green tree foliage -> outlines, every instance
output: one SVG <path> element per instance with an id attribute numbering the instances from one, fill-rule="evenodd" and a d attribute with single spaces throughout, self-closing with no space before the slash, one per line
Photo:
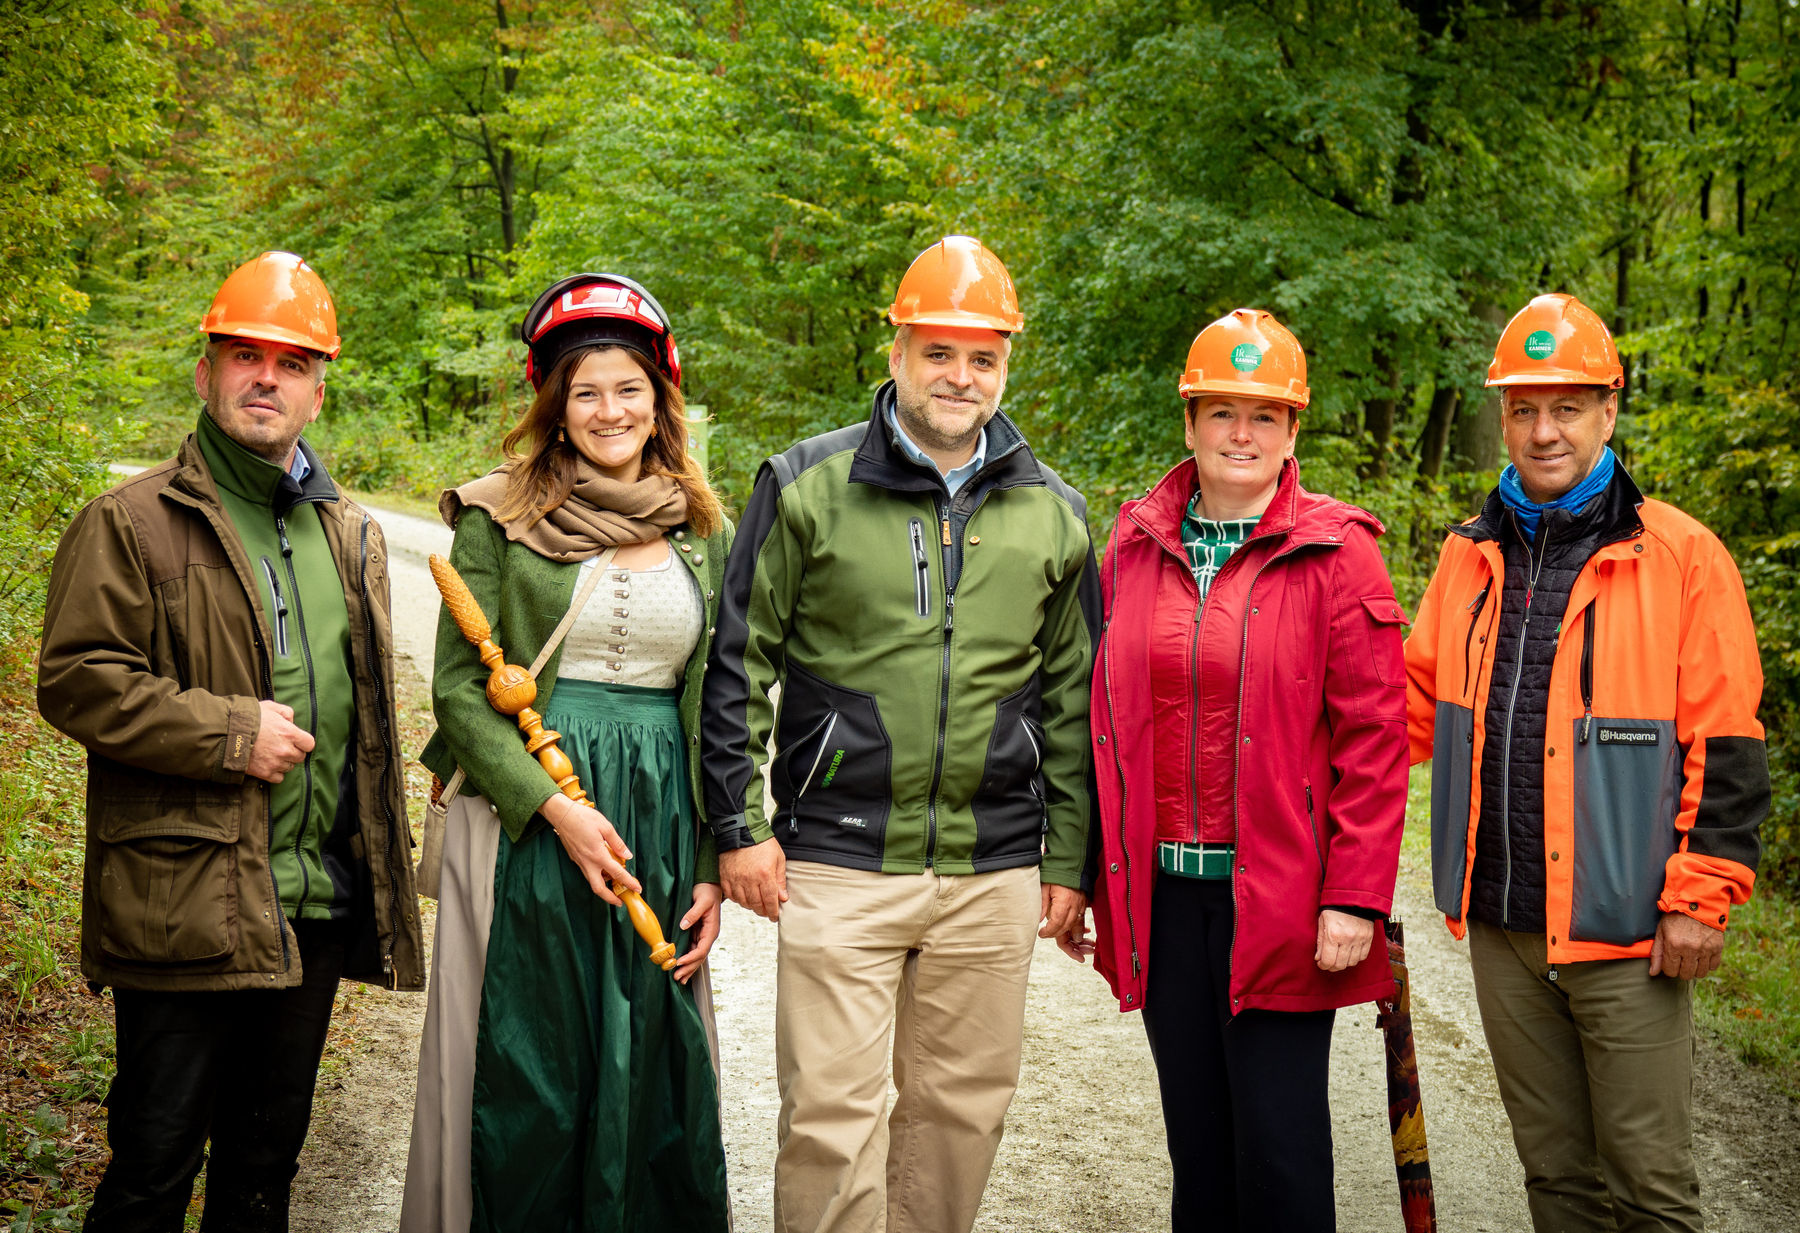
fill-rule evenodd
<path id="1" fill-rule="evenodd" d="M 1532 293 L 1573 290 L 1613 322 L 1631 369 L 1618 445 L 1646 484 L 1714 525 L 1742 562 L 1765 638 L 1768 722 L 1780 789 L 1772 868 L 1794 870 L 1800 675 L 1794 665 L 1789 447 L 1800 224 L 1800 69 L 1790 0 L 1638 0 L 1567 8 L 1522 0 L 1178 0 L 1168 6 L 873 0 L 193 0 L 135 15 L 90 1 L 42 8 L 35 39 L 78 38 L 123 59 L 68 71 L 64 124 L 7 130 L 33 145 L 26 190 L 0 189 L 26 235 L 43 210 L 65 218 L 31 276 L 80 290 L 59 319 L 102 353 L 107 408 L 142 413 L 160 452 L 192 422 L 193 322 L 228 269 L 268 246 L 303 252 L 337 292 L 345 341 L 318 435 L 345 479 L 425 493 L 485 468 L 528 397 L 513 329 L 521 309 L 548 280 L 579 269 L 619 270 L 649 284 L 675 316 L 692 398 L 715 414 L 713 465 L 728 494 L 741 502 L 761 456 L 799 436 L 858 418 L 886 369 L 884 308 L 910 255 L 945 232 L 976 233 L 1013 268 L 1029 321 L 1014 350 L 1007 404 L 1048 460 L 1090 493 L 1097 528 L 1181 454 L 1176 377 L 1198 328 L 1240 304 L 1272 309 L 1308 347 L 1313 395 L 1299 445 L 1306 482 L 1374 509 L 1403 596 L 1417 597 L 1443 532 L 1494 484 L 1498 413 L 1480 382 L 1499 326 Z M 88 123 L 80 109 L 115 87 L 152 101 L 129 117 Z"/>
<path id="2" fill-rule="evenodd" d="M 22 636 L 36 626 L 51 547 L 82 496 L 96 490 L 120 423 L 120 404 L 91 385 L 83 318 L 88 301 L 75 284 L 83 232 L 113 214 L 117 164 L 160 134 L 158 117 L 167 78 L 158 28 L 126 6 L 101 0 L 23 0 L 0 9 L 0 362 L 0 572 L 0 654 L 17 654 Z"/>

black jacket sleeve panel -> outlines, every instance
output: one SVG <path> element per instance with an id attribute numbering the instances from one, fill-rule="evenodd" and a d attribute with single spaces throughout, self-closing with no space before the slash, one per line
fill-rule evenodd
<path id="1" fill-rule="evenodd" d="M 759 761 L 765 756 L 773 713 L 766 693 L 780 672 L 780 632 L 751 628 L 761 596 L 773 580 L 764 576 L 763 558 L 774 538 L 778 552 L 785 535 L 779 528 L 780 483 L 773 466 L 763 465 L 739 525 L 725 572 L 712 650 L 702 692 L 701 735 L 704 788 L 708 818 L 720 852 L 732 850 L 772 837 L 759 799 L 750 799 Z"/>

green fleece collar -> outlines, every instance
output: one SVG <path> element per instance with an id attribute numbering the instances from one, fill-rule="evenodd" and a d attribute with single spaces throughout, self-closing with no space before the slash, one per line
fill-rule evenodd
<path id="1" fill-rule="evenodd" d="M 304 482 L 295 480 L 289 471 L 250 451 L 231 438 L 201 409 L 194 435 L 218 488 L 242 500 L 281 511 L 301 502 L 335 502 L 335 491 L 321 463 L 302 438 L 296 445 L 309 462 L 310 470 Z"/>

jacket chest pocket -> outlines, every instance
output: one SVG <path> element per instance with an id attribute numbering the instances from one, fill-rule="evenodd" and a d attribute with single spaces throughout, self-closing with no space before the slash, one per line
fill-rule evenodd
<path id="1" fill-rule="evenodd" d="M 1573 859 L 1571 939 L 1627 946 L 1654 935 L 1661 913 L 1657 905 L 1665 880 L 1665 864 L 1676 848 L 1675 820 L 1680 803 L 1682 755 L 1671 720 L 1615 719 L 1576 717 L 1570 746 L 1573 750 L 1573 853 L 1551 854 L 1553 859 Z"/>
<path id="2" fill-rule="evenodd" d="M 237 848 L 242 790 L 175 784 L 166 792 L 105 798 L 89 803 L 96 812 L 97 886 L 101 946 L 109 955 L 127 962 L 164 964 L 205 962 L 231 954 L 237 942 Z"/>

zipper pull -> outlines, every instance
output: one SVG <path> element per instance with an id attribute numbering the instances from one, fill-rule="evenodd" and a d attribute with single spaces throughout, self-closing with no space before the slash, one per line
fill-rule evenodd
<path id="1" fill-rule="evenodd" d="M 285 519 L 277 514 L 275 521 L 282 555 L 286 558 L 292 558 L 292 549 L 285 528 Z"/>
<path id="2" fill-rule="evenodd" d="M 1592 715 L 1591 706 L 1585 708 L 1583 724 L 1579 743 L 1585 745 L 1588 741 L 1591 725 Z"/>
<path id="3" fill-rule="evenodd" d="M 942 546 L 948 547 L 952 545 L 951 531 L 950 521 L 946 515 L 941 520 L 941 542 Z"/>
<path id="4" fill-rule="evenodd" d="M 945 608 L 945 618 L 944 631 L 947 638 L 953 630 L 954 606 L 954 591 L 946 593 Z"/>

